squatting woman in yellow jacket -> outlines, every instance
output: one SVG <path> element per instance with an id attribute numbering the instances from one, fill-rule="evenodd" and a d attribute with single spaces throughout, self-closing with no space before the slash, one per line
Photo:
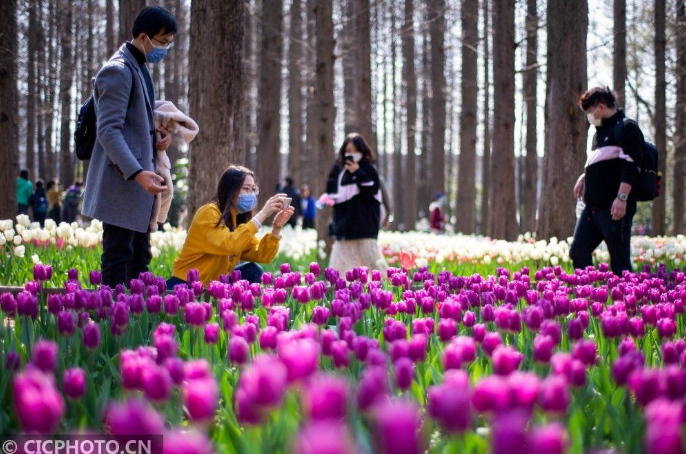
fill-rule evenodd
<path id="1" fill-rule="evenodd" d="M 167 282 L 167 287 L 171 289 L 178 284 L 186 282 L 189 269 L 199 269 L 199 277 L 205 286 L 223 274 L 229 274 L 235 269 L 241 271 L 241 278 L 254 282 L 259 282 L 264 270 L 255 262 L 270 263 L 278 253 L 281 229 L 295 211 L 292 205 L 283 210 L 285 194 L 278 194 L 270 198 L 261 210 L 253 214 L 259 191 L 253 172 L 244 167 L 232 165 L 221 176 L 216 197 L 212 202 L 199 208 L 194 217 L 181 252 L 174 262 L 172 276 Z M 256 233 L 265 221 L 275 213 L 278 213 L 273 221 L 271 233 L 267 233 L 261 240 L 256 237 Z"/>

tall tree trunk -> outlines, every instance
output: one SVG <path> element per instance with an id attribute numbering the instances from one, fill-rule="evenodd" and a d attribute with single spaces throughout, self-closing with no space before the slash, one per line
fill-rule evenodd
<path id="1" fill-rule="evenodd" d="M 654 43 L 656 76 L 655 83 L 655 142 L 657 149 L 663 153 L 659 160 L 659 171 L 663 174 L 662 187 L 662 195 L 654 200 L 652 204 L 652 235 L 665 235 L 666 206 L 665 201 L 667 192 L 665 186 L 667 140 L 666 135 L 666 78 L 665 61 L 666 39 L 665 33 L 666 25 L 666 9 L 665 0 L 655 0 L 655 39 Z"/>
<path id="2" fill-rule="evenodd" d="M 191 115 L 202 128 L 201 132 L 190 145 L 190 157 L 188 207 L 190 220 L 198 207 L 210 201 L 216 194 L 216 185 L 221 173 L 229 163 L 245 163 L 244 136 L 245 120 L 242 106 L 243 72 L 242 49 L 245 5 L 241 2 L 226 2 L 222 0 L 193 0 L 191 4 L 191 34 L 189 54 L 190 79 L 189 98 Z"/>
<path id="3" fill-rule="evenodd" d="M 316 23 L 316 77 L 314 89 L 314 116 L 311 120 L 316 122 L 316 137 L 314 148 L 316 155 L 313 160 L 313 166 L 318 177 L 312 186 L 314 194 L 320 194 L 323 187 L 323 181 L 334 156 L 333 147 L 335 112 L 334 97 L 334 42 L 332 12 L 332 0 L 317 0 L 314 8 Z M 329 210 L 323 210 L 317 218 L 317 228 L 319 239 L 327 239 L 327 228 L 330 217 Z"/>
<path id="4" fill-rule="evenodd" d="M 326 176 L 321 174 L 327 170 L 326 164 L 322 166 L 322 172 L 317 169 L 313 169 L 313 163 L 318 162 L 317 151 L 315 144 L 317 135 L 317 125 L 315 114 L 316 100 L 314 94 L 315 90 L 317 61 L 316 50 L 316 21 L 315 0 L 306 0 L 306 21 L 307 44 L 304 55 L 305 61 L 304 67 L 305 71 L 306 95 L 305 103 L 306 113 L 305 133 L 306 135 L 304 153 L 299 161 L 302 183 L 309 185 L 311 192 L 316 199 L 324 188 L 323 180 Z M 323 214 L 316 215 L 323 216 Z"/>
<path id="5" fill-rule="evenodd" d="M 248 167 L 256 169 L 256 154 L 253 148 L 256 143 L 256 100 L 258 67 L 259 65 L 257 55 L 259 54 L 255 50 L 258 41 L 259 31 L 259 24 L 255 17 L 257 13 L 255 10 L 257 2 L 248 2 L 245 3 L 248 10 L 245 15 L 245 26 L 243 48 L 243 53 L 245 60 L 244 68 L 245 72 L 244 82 L 244 96 L 246 131 L 245 138 L 246 162 Z"/>
<path id="6" fill-rule="evenodd" d="M 28 7 L 29 13 L 28 36 L 27 80 L 26 121 L 26 167 L 29 171 L 30 175 L 30 179 L 34 180 L 41 175 L 36 174 L 36 111 L 37 71 L 36 66 L 39 32 L 38 10 L 40 6 L 37 2 L 29 2 Z"/>
<path id="7" fill-rule="evenodd" d="M 686 233 L 684 214 L 684 180 L 686 176 L 686 0 L 677 0 L 677 58 L 676 71 L 677 75 L 676 86 L 676 119 L 674 145 L 674 166 L 673 187 L 674 214 L 673 229 L 675 234 L 682 234 Z"/>
<path id="8" fill-rule="evenodd" d="M 132 28 L 134 21 L 138 14 L 146 5 L 146 0 L 119 0 L 119 24 L 118 45 L 132 39 Z"/>
<path id="9" fill-rule="evenodd" d="M 481 212 L 480 233 L 490 235 L 490 194 L 491 172 L 491 142 L 490 127 L 491 123 L 490 106 L 490 48 L 489 44 L 491 32 L 489 28 L 490 10 L 490 0 L 484 0 L 482 5 L 484 26 L 483 33 L 484 55 L 483 62 L 484 84 L 484 104 L 483 108 L 484 122 L 483 152 L 482 163 L 482 175 Z"/>
<path id="10" fill-rule="evenodd" d="M 626 101 L 625 94 L 625 82 L 627 77 L 626 46 L 626 0 L 613 0 L 614 4 L 614 38 L 613 61 L 613 78 L 614 90 L 617 95 L 618 105 L 623 107 Z"/>
<path id="11" fill-rule="evenodd" d="M 298 185 L 303 183 L 300 171 L 301 167 L 299 161 L 304 153 L 303 137 L 303 98 L 302 91 L 304 83 L 303 76 L 303 43 L 305 42 L 302 16 L 303 12 L 302 5 L 303 0 L 292 0 L 290 15 L 289 62 L 288 81 L 289 133 L 288 166 L 290 175 Z"/>
<path id="12" fill-rule="evenodd" d="M 372 101 L 371 78 L 371 52 L 370 29 L 370 0 L 355 0 L 356 5 L 355 10 L 356 16 L 354 20 L 356 24 L 355 27 L 357 38 L 356 40 L 359 46 L 355 53 L 358 59 L 356 75 L 357 75 L 357 81 L 356 86 L 358 90 L 359 128 L 359 132 L 374 149 L 376 145 L 372 123 Z"/>
<path id="13" fill-rule="evenodd" d="M 0 189 L 3 195 L 0 199 L 0 219 L 14 219 L 17 212 L 16 185 L 16 179 L 18 171 L 18 97 L 17 76 L 18 72 L 17 63 L 17 0 L 1 0 L 0 5 L 0 56 L 0 115 L 0 158 Z"/>
<path id="14" fill-rule="evenodd" d="M 404 9 L 404 23 L 401 35 L 402 39 L 403 67 L 403 78 L 405 90 L 406 128 L 406 134 L 407 152 L 403 175 L 403 180 L 405 189 L 404 200 L 405 205 L 404 214 L 405 229 L 414 230 L 417 218 L 416 153 L 415 155 L 416 143 L 417 103 L 417 91 L 415 65 L 414 13 L 413 0 L 405 0 Z"/>
<path id="15" fill-rule="evenodd" d="M 341 35 L 342 53 L 342 59 L 344 83 L 344 111 L 345 133 L 346 135 L 353 132 L 359 132 L 360 126 L 359 127 L 358 90 L 357 86 L 358 78 L 356 74 L 359 71 L 358 64 L 359 59 L 357 55 L 360 51 L 359 47 L 357 27 L 356 12 L 357 0 L 345 0 L 345 33 Z"/>
<path id="16" fill-rule="evenodd" d="M 387 188 L 391 191 L 388 198 L 392 198 L 391 211 L 388 215 L 390 216 L 391 226 L 394 230 L 398 229 L 399 224 L 402 220 L 404 208 L 403 202 L 405 190 L 402 186 L 402 137 L 401 116 L 399 110 L 401 106 L 401 102 L 402 93 L 398 86 L 397 67 L 397 40 L 393 39 L 391 43 L 391 55 L 393 82 L 392 86 L 393 90 L 392 100 L 393 112 L 393 169 L 392 188 Z M 396 25 L 397 4 L 396 0 L 392 0 L 390 4 L 391 10 L 391 33 L 394 37 L 398 35 L 398 31 Z"/>
<path id="17" fill-rule="evenodd" d="M 444 71 L 445 65 L 445 50 L 444 45 L 445 23 L 445 15 L 446 9 L 445 0 L 430 0 L 430 20 L 429 31 L 431 42 L 431 85 L 433 94 L 431 105 L 432 127 L 431 133 L 432 147 L 432 192 L 445 192 L 445 134 L 446 112 L 446 80 Z"/>
<path id="18" fill-rule="evenodd" d="M 526 28 L 527 32 L 526 45 L 526 68 L 523 76 L 524 94 L 526 109 L 526 157 L 524 169 L 523 207 L 521 223 L 523 232 L 534 232 L 536 228 L 536 220 L 538 173 L 537 134 L 537 86 L 538 72 L 537 65 L 538 43 L 538 25 L 537 0 L 527 0 L 527 9 Z"/>
<path id="19" fill-rule="evenodd" d="M 565 238 L 573 232 L 575 221 L 574 206 L 576 201 L 570 194 L 578 176 L 583 170 L 588 125 L 584 113 L 575 105 L 579 95 L 586 89 L 587 79 L 586 40 L 588 24 L 588 10 L 586 0 L 572 2 L 549 2 L 547 12 L 548 71 L 547 78 L 545 146 L 546 160 L 543 185 L 545 196 L 540 199 L 537 232 L 539 238 L 548 238 L 552 237 Z"/>
<path id="20" fill-rule="evenodd" d="M 261 52 L 261 71 L 259 77 L 259 106 L 257 114 L 257 121 L 259 140 L 257 148 L 258 166 L 258 176 L 265 190 L 260 193 L 260 205 L 273 195 L 276 186 L 279 182 L 280 156 L 280 132 L 281 76 L 283 37 L 282 33 L 283 23 L 282 0 L 270 0 L 268 7 L 263 8 L 263 18 Z"/>
<path id="21" fill-rule="evenodd" d="M 513 240 L 517 235 L 515 187 L 514 144 L 514 52 L 515 48 L 514 37 L 514 18 L 515 0 L 510 0 L 495 1 L 493 6 L 494 50 L 494 115 L 492 179 L 494 183 L 491 198 L 491 216 L 490 235 L 498 239 Z"/>
<path id="22" fill-rule="evenodd" d="M 478 90 L 477 75 L 478 27 L 478 0 L 465 0 L 462 4 L 461 16 L 462 30 L 462 69 L 461 92 L 462 107 L 460 115 L 460 142 L 456 212 L 460 214 L 456 218 L 456 230 L 465 234 L 473 233 L 475 228 L 476 195 L 475 188 L 477 105 Z"/>
<path id="23" fill-rule="evenodd" d="M 420 157 L 419 172 L 420 196 L 419 203 L 420 211 L 425 211 L 427 219 L 429 214 L 428 210 L 432 195 L 432 186 L 430 182 L 433 178 L 432 153 L 432 144 L 430 139 L 429 139 L 433 121 L 430 108 L 431 103 L 430 88 L 430 77 L 431 69 L 430 65 L 428 41 L 429 36 L 426 33 L 423 37 L 422 50 L 422 89 L 421 93 L 422 105 L 422 130 L 421 135 L 422 149 L 422 153 Z"/>
<path id="24" fill-rule="evenodd" d="M 105 0 L 105 8 L 106 12 L 105 17 L 105 26 L 106 48 L 106 56 L 107 60 L 116 51 L 116 47 L 117 43 L 115 41 L 116 38 L 114 25 L 115 23 L 114 17 L 115 13 L 114 8 L 114 0 Z"/>
<path id="25" fill-rule="evenodd" d="M 74 172 L 71 149 L 71 124 L 70 120 L 72 104 L 72 96 L 71 92 L 72 88 L 74 71 L 74 63 L 72 53 L 72 26 L 73 0 L 65 0 L 60 6 L 61 18 L 60 27 L 62 31 L 61 41 L 60 90 L 61 122 L 60 131 L 60 180 L 66 184 L 70 184 L 74 178 Z"/>
<path id="26" fill-rule="evenodd" d="M 55 155 L 52 136 L 55 123 L 55 100 L 57 92 L 57 76 L 58 72 L 56 42 L 57 28 L 56 24 L 59 19 L 56 16 L 56 4 L 57 0 L 50 0 L 48 5 L 47 26 L 47 48 L 45 64 L 45 74 L 44 81 L 47 85 L 45 88 L 47 99 L 46 97 L 44 108 L 45 115 L 44 124 L 45 149 L 47 168 L 53 172 L 52 176 L 57 177 L 58 173 L 57 159 Z M 61 181 L 62 185 L 72 184 L 71 182 Z"/>

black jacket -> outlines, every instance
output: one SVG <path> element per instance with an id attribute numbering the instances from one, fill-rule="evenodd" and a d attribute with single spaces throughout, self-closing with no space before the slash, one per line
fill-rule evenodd
<path id="1" fill-rule="evenodd" d="M 625 154 L 632 158 L 634 162 L 630 162 L 620 158 L 616 158 L 597 162 L 590 165 L 585 169 L 585 179 L 584 202 L 591 207 L 600 209 L 611 207 L 619 191 L 620 184 L 624 182 L 635 188 L 638 175 L 638 166 L 642 161 L 644 142 L 643 134 L 637 124 L 633 121 L 625 121 L 624 111 L 618 110 L 616 114 L 609 118 L 603 119 L 602 125 L 597 128 L 593 139 L 592 148 L 593 152 L 605 146 L 619 146 Z M 635 192 L 631 191 L 629 195 L 629 202 L 636 202 Z M 624 122 L 623 128 L 617 128 L 618 122 Z M 621 130 L 621 137 L 615 137 L 617 130 Z"/>
<path id="2" fill-rule="evenodd" d="M 378 237 L 380 218 L 380 202 L 376 197 L 379 191 L 379 179 L 377 171 L 371 163 L 361 163 L 358 170 L 352 174 L 337 164 L 333 166 L 328 177 L 326 192 L 330 194 L 338 194 L 339 198 L 333 208 L 333 235 L 337 240 L 374 239 Z"/>

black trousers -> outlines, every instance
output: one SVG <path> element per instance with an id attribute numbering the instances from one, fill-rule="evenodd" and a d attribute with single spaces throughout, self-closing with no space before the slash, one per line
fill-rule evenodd
<path id="1" fill-rule="evenodd" d="M 113 288 L 118 284 L 128 285 L 131 279 L 138 278 L 140 273 L 148 271 L 148 266 L 152 258 L 149 237 L 149 232 L 143 233 L 104 223 L 103 228 L 103 251 L 101 259 L 102 283 Z"/>
<path id="2" fill-rule="evenodd" d="M 573 241 L 569 252 L 575 268 L 583 268 L 593 264 L 592 253 L 604 239 L 611 259 L 611 268 L 614 274 L 620 276 L 624 270 L 632 271 L 631 252 L 631 231 L 633 218 L 636 213 L 636 202 L 628 202 L 625 216 L 619 221 L 612 220 L 611 208 L 604 208 L 598 209 L 586 206 L 578 220 L 575 229 Z"/>

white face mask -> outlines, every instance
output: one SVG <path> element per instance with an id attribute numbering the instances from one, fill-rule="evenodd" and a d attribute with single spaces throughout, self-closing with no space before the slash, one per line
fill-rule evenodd
<path id="1" fill-rule="evenodd" d="M 596 119 L 594 116 L 595 111 L 594 113 L 588 113 L 587 116 L 588 122 L 596 127 L 600 127 L 602 124 L 602 118 Z"/>
<path id="2" fill-rule="evenodd" d="M 361 160 L 363 156 L 362 153 L 358 152 L 356 152 L 349 154 L 352 156 L 355 163 L 359 163 Z"/>

